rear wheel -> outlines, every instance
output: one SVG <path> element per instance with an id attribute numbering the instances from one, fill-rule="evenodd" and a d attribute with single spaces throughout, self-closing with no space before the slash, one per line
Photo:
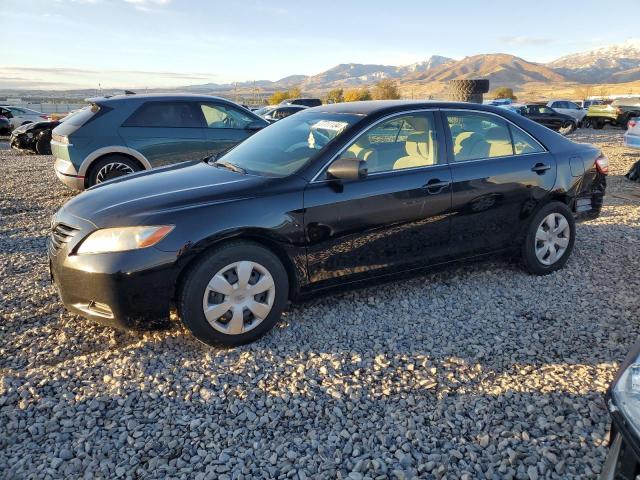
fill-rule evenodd
<path id="1" fill-rule="evenodd" d="M 260 245 L 248 242 L 235 242 L 221 246 L 204 257 L 188 272 L 179 294 L 178 309 L 182 321 L 197 339 L 210 345 L 219 344 L 234 346 L 245 344 L 256 340 L 272 328 L 278 321 L 287 301 L 289 285 L 286 270 L 276 255 Z"/>
<path id="2" fill-rule="evenodd" d="M 593 128 L 599 130 L 599 129 L 603 129 L 604 125 L 604 121 L 603 121 L 599 119 L 593 119 L 591 123 L 592 127 Z"/>
<path id="3" fill-rule="evenodd" d="M 572 212 L 563 202 L 552 202 L 541 209 L 532 219 L 527 231 L 522 248 L 522 259 L 524 267 L 528 272 L 537 275 L 545 275 L 553 272 L 563 267 L 570 257 L 575 241 L 575 222 Z"/>
<path id="4" fill-rule="evenodd" d="M 88 186 L 90 187 L 103 182 L 126 175 L 142 170 L 139 164 L 130 158 L 123 155 L 109 155 L 94 164 L 88 177 Z"/>

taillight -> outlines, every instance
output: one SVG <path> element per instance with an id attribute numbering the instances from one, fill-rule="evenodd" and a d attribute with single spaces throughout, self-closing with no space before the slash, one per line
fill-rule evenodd
<path id="1" fill-rule="evenodd" d="M 619 107 L 617 107 L 616 110 L 616 114 L 621 115 L 623 112 L 623 110 Z"/>
<path id="2" fill-rule="evenodd" d="M 630 120 L 629 120 L 628 124 L 628 128 L 632 128 L 636 127 L 637 123 L 638 122 L 634 119 Z"/>
<path id="3" fill-rule="evenodd" d="M 46 120 L 50 119 L 49 118 L 48 116 L 44 115 L 40 115 L 40 118 L 42 118 Z"/>
<path id="4" fill-rule="evenodd" d="M 608 167 L 609 165 L 608 158 L 602 154 L 596 159 L 595 164 L 598 172 L 602 174 L 607 175 L 608 173 Z"/>

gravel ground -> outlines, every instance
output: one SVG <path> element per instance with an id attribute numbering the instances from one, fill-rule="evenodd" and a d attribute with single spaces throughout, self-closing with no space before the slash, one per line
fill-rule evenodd
<path id="1" fill-rule="evenodd" d="M 627 196 L 639 187 L 622 177 L 638 155 L 622 149 L 620 131 L 583 131 L 573 139 L 600 144 L 612 165 L 603 217 L 579 226 L 574 254 L 564 271 L 542 278 L 529 276 L 507 261 L 464 266 L 399 282 L 318 299 L 291 308 L 277 329 L 255 344 L 231 350 L 204 347 L 176 322 L 170 330 L 142 334 L 117 332 L 66 313 L 49 281 L 44 247 L 50 214 L 73 195 L 54 178 L 51 158 L 0 150 L 0 476 L 7 478 L 311 478 L 520 478 L 595 478 L 605 460 L 609 423 L 602 397 L 618 365 L 637 336 L 640 299 L 640 201 Z"/>

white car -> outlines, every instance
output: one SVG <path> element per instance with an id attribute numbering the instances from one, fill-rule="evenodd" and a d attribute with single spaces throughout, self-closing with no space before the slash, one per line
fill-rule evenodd
<path id="1" fill-rule="evenodd" d="M 2 110 L 10 110 L 12 117 L 9 118 L 12 128 L 16 128 L 22 125 L 35 122 L 46 120 L 49 118 L 41 112 L 22 107 L 8 106 L 2 106 Z"/>
<path id="2" fill-rule="evenodd" d="M 640 118 L 633 117 L 635 118 L 630 119 L 628 123 L 628 128 L 624 135 L 624 145 L 631 148 L 640 149 Z"/>
<path id="3" fill-rule="evenodd" d="M 570 116 L 576 119 L 576 123 L 580 124 L 588 112 L 574 102 L 565 100 L 552 100 L 547 103 L 548 107 L 552 108 L 559 113 L 565 114 Z"/>

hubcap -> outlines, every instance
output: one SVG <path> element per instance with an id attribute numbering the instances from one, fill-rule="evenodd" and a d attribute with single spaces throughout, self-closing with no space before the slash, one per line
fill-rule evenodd
<path id="1" fill-rule="evenodd" d="M 536 231 L 535 252 L 538 259 L 543 265 L 551 265 L 557 262 L 564 254 L 569 244 L 571 232 L 569 224 L 567 220 L 562 214 L 556 213 L 551 213 L 544 218 Z"/>
<path id="2" fill-rule="evenodd" d="M 226 266 L 218 271 L 210 280 L 205 290 L 203 298 L 203 312 L 210 325 L 218 331 L 226 334 L 235 335 L 245 333 L 257 327 L 268 315 L 272 309 L 275 296 L 275 285 L 271 273 L 263 266 L 253 261 L 240 261 Z"/>
<path id="3" fill-rule="evenodd" d="M 113 162 L 115 163 L 110 163 L 102 167 L 98 172 L 96 176 L 96 183 L 99 183 L 115 178 L 132 173 L 134 173 L 133 168 L 126 164 L 118 162 Z"/>

